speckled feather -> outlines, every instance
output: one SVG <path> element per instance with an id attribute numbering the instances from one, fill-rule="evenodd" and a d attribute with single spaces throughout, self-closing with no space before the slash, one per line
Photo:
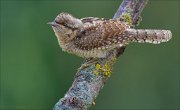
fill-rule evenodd
<path id="1" fill-rule="evenodd" d="M 55 19 L 53 23 L 52 24 L 53 29 L 58 39 L 58 41 L 60 45 L 63 50 L 81 57 L 86 58 L 91 58 L 89 57 L 98 58 L 103 58 L 107 56 L 111 50 L 117 47 L 127 46 L 130 42 L 134 42 L 145 43 L 143 42 L 158 44 L 162 42 L 166 42 L 170 40 L 172 36 L 171 32 L 168 30 L 152 30 L 144 29 L 146 30 L 140 29 L 132 29 L 124 22 L 117 19 L 114 20 L 110 19 L 106 19 L 102 18 L 102 19 L 95 17 L 89 17 L 81 19 L 78 19 L 67 13 L 60 13 Z"/>
<path id="2" fill-rule="evenodd" d="M 106 20 L 102 19 L 90 20 L 87 21 L 87 18 L 85 23 L 83 20 L 84 25 L 81 29 L 81 31 L 77 36 L 75 42 L 76 47 L 83 50 L 88 50 L 99 49 L 99 50 L 103 49 L 114 48 L 118 43 L 121 44 L 123 39 L 121 35 L 127 28 L 128 30 L 129 26 L 122 22 L 117 20 Z"/>

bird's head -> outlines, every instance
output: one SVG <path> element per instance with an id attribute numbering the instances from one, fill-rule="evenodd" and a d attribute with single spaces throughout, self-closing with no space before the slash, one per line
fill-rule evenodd
<path id="1" fill-rule="evenodd" d="M 67 13 L 61 13 L 55 18 L 56 19 L 52 22 L 47 23 L 50 24 L 52 27 L 55 33 L 59 40 L 61 40 L 61 42 L 68 42 L 68 41 L 73 39 L 76 35 L 78 30 L 82 27 L 83 24 L 80 19 L 78 19 Z"/>

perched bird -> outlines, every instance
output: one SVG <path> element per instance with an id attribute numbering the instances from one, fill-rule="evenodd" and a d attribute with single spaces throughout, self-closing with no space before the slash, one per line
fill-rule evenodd
<path id="1" fill-rule="evenodd" d="M 56 35 L 61 48 L 65 51 L 76 55 L 85 58 L 104 58 L 108 55 L 111 50 L 116 48 L 119 47 L 125 46 L 132 42 L 144 43 L 145 42 L 149 43 L 158 44 L 162 42 L 166 42 L 170 40 L 172 36 L 171 31 L 167 30 L 162 30 L 140 29 L 132 29 L 128 24 L 128 23 L 121 21 L 118 19 L 106 19 L 94 17 L 90 17 L 79 19 L 74 17 L 70 14 L 66 13 L 60 13 L 55 19 L 54 21 L 49 23 L 52 27 Z"/>

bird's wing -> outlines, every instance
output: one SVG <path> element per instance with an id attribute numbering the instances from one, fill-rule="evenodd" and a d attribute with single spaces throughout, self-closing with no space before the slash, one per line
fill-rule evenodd
<path id="1" fill-rule="evenodd" d="M 101 49 L 104 49 L 113 48 L 122 42 L 123 38 L 121 34 L 128 28 L 130 27 L 121 21 L 115 20 L 101 20 L 103 19 L 91 20 L 97 18 L 85 18 L 87 19 L 83 19 L 84 23 L 84 27 L 82 28 L 80 33 L 76 38 L 75 43 L 77 46 L 79 48 L 83 50 Z"/>

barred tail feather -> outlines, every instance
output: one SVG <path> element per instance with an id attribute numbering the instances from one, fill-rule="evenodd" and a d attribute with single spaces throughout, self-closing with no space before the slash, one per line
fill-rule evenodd
<path id="1" fill-rule="evenodd" d="M 127 30 L 129 34 L 130 32 L 131 41 L 136 42 L 145 43 L 149 43 L 158 44 L 162 42 L 166 42 L 170 40 L 172 38 L 172 34 L 170 30 L 158 30 L 144 29 L 146 30 L 142 29 L 128 29 L 129 30 Z"/>

